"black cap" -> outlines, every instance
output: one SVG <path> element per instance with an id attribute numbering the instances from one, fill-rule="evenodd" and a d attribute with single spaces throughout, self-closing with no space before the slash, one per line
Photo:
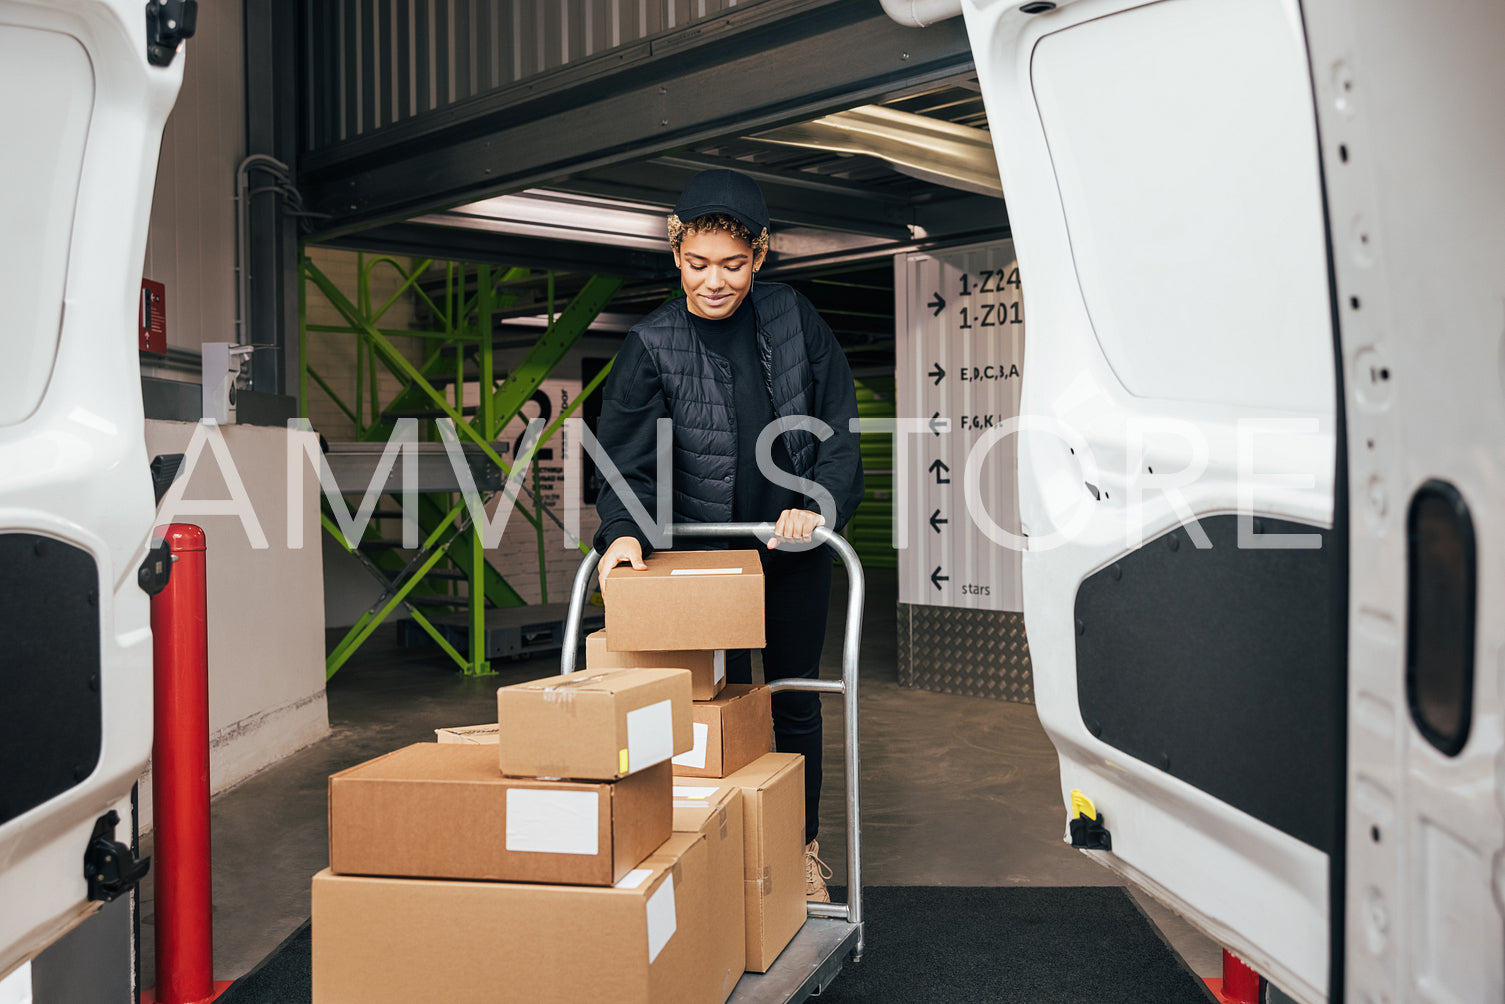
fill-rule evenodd
<path id="1" fill-rule="evenodd" d="M 712 214 L 726 215 L 740 222 L 756 237 L 770 226 L 768 210 L 762 193 L 755 181 L 742 173 L 725 168 L 702 171 L 690 179 L 676 204 L 674 212 L 682 222 L 687 223 L 697 218 Z"/>

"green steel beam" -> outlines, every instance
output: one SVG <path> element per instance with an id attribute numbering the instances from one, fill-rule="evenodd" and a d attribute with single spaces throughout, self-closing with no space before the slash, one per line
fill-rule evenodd
<path id="1" fill-rule="evenodd" d="M 381 256 L 371 260 L 367 267 L 369 272 L 373 272 L 378 265 L 387 264 L 397 272 L 403 281 L 381 306 L 371 314 L 371 319 L 374 324 L 394 305 L 403 294 L 415 288 L 418 280 L 431 264 L 433 260 L 427 259 L 413 264 L 410 270 L 406 270 L 394 259 L 388 256 Z M 417 289 L 418 294 L 422 295 L 421 289 Z"/>
<path id="2" fill-rule="evenodd" d="M 307 417 L 306 380 L 311 377 L 345 415 L 354 423 L 358 424 L 355 414 L 343 401 L 334 390 L 305 360 L 302 367 L 305 380 L 303 408 L 304 417 Z"/>
<path id="3" fill-rule="evenodd" d="M 329 655 L 326 661 L 326 679 L 330 678 L 370 636 L 394 609 L 405 601 L 432 568 L 444 557 L 447 546 L 436 547 L 438 540 L 458 515 L 460 510 L 458 506 L 448 518 L 429 535 L 422 546 L 421 551 L 433 548 L 432 552 L 386 601 L 379 609 L 373 608 L 353 627 Z"/>
<path id="4" fill-rule="evenodd" d="M 463 669 L 467 666 L 466 660 L 418 609 L 409 606 L 408 612 L 416 624 L 431 637 L 433 641 Z M 321 512 L 321 523 L 325 530 L 349 553 L 356 554 L 346 541 L 342 532 L 326 514 Z M 348 636 L 366 625 L 374 615 L 368 609 L 346 635 Z M 376 556 L 366 555 L 362 560 L 381 570 L 382 563 L 375 560 Z M 342 647 L 337 645 L 336 652 Z M 405 563 L 398 562 L 405 568 Z"/>
<path id="5" fill-rule="evenodd" d="M 484 575 L 483 594 L 487 600 L 500 607 L 525 605 L 525 601 L 488 560 L 483 560 L 481 566 Z M 445 511 L 429 495 L 419 496 L 419 518 L 421 524 L 445 516 Z M 469 548 L 454 548 L 449 555 L 450 560 L 461 571 L 474 578 L 472 557 Z"/>
<path id="6" fill-rule="evenodd" d="M 402 371 L 411 381 L 421 387 L 438 409 L 454 422 L 457 430 L 472 440 L 488 458 L 506 474 L 510 474 L 510 465 L 503 461 L 494 448 L 457 410 L 453 408 L 411 362 L 396 349 L 389 340 L 361 317 L 358 310 L 330 280 L 315 268 L 308 273 L 333 305 L 347 320 L 361 328 L 362 335 L 377 351 L 387 363 Z M 620 285 L 620 280 L 612 280 L 614 284 Z"/>
<path id="7" fill-rule="evenodd" d="M 409 613 L 414 622 L 429 635 L 444 652 L 464 671 L 468 670 L 469 662 L 448 641 L 438 629 L 418 610 L 410 607 Z"/>
<path id="8" fill-rule="evenodd" d="M 485 571 L 491 567 L 486 559 L 479 525 L 472 527 L 470 546 L 471 571 L 469 580 L 470 588 L 470 633 L 469 662 L 464 669 L 465 675 L 491 675 L 492 669 L 486 657 L 486 634 Z"/>
<path id="9" fill-rule="evenodd" d="M 494 412 L 498 430 L 506 426 L 604 309 L 621 286 L 623 280 L 617 277 L 593 276 L 545 331 L 524 360 L 495 391 Z"/>

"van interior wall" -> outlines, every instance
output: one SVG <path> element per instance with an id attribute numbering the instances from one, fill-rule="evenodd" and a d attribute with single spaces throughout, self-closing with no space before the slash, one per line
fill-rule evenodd
<path id="1" fill-rule="evenodd" d="M 325 697 L 323 588 L 317 482 L 311 475 L 289 511 L 287 470 L 289 449 L 302 453 L 312 436 L 279 428 L 230 425 L 219 430 L 234 470 L 254 519 L 223 514 L 223 499 L 233 498 L 224 469 L 211 446 L 205 446 L 183 482 L 182 504 L 161 517 L 198 524 L 206 531 L 210 768 L 211 791 L 222 790 L 328 733 Z M 197 425 L 191 423 L 147 421 L 146 438 L 149 455 L 187 453 Z M 141 785 L 141 826 L 151 825 L 150 768 Z M 289 520 L 301 523 L 304 546 L 288 547 Z M 256 547 L 256 528 L 267 546 Z"/>
<path id="2" fill-rule="evenodd" d="M 237 166 L 245 155 L 245 91 L 241 0 L 224 0 L 202 7 L 195 36 L 184 45 L 182 90 L 164 129 L 142 275 L 165 285 L 168 346 L 197 353 L 203 342 L 227 342 L 236 340 L 235 237 L 234 183 Z M 198 375 L 143 362 L 143 375 L 197 381 Z"/>

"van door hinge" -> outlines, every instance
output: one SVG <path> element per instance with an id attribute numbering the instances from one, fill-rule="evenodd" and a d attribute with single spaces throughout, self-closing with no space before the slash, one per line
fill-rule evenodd
<path id="1" fill-rule="evenodd" d="M 134 888 L 149 870 L 150 858 L 135 860 L 130 848 L 114 839 L 115 829 L 120 820 L 116 812 L 111 810 L 97 820 L 84 857 L 84 872 L 88 887 L 88 900 L 110 902 Z"/>
<path id="2" fill-rule="evenodd" d="M 193 36 L 195 32 L 198 7 L 197 0 L 148 0 L 146 7 L 147 57 L 151 65 L 164 67 L 171 64 L 182 41 Z"/>

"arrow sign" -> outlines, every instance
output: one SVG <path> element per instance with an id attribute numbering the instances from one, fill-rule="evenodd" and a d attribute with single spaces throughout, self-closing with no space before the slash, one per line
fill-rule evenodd
<path id="1" fill-rule="evenodd" d="M 937 290 L 933 295 L 927 306 L 931 308 L 933 312 L 933 316 L 937 316 L 945 309 L 946 301 Z"/>
<path id="2" fill-rule="evenodd" d="M 936 484 L 950 484 L 950 479 L 943 476 L 943 472 L 949 472 L 949 466 L 939 459 L 936 459 L 928 469 L 936 474 Z"/>
<path id="3" fill-rule="evenodd" d="M 940 525 L 949 523 L 949 520 L 940 517 L 941 510 L 939 508 L 930 517 L 929 522 L 935 532 L 940 533 Z"/>
<path id="4" fill-rule="evenodd" d="M 942 590 L 940 583 L 944 581 L 949 581 L 949 576 L 940 575 L 941 567 L 938 565 L 930 577 L 933 584 L 938 591 Z"/>
<path id="5" fill-rule="evenodd" d="M 934 435 L 938 436 L 944 431 L 949 431 L 949 420 L 941 418 L 937 410 L 927 424 Z"/>
<path id="6" fill-rule="evenodd" d="M 934 363 L 934 369 L 926 375 L 934 377 L 934 384 L 938 385 L 945 376 L 947 372 L 938 363 Z"/>

